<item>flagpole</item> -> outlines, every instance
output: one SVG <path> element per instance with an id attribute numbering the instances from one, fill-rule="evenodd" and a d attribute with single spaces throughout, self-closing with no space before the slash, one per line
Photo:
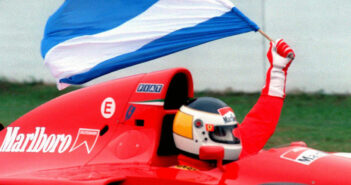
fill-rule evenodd
<path id="1" fill-rule="evenodd" d="M 270 37 L 263 31 L 260 29 L 257 31 L 268 40 L 269 40 L 269 41 L 274 43 L 274 40 Z"/>
<path id="2" fill-rule="evenodd" d="M 270 37 L 264 32 L 260 29 L 257 31 L 262 34 L 260 35 L 262 35 L 268 40 L 271 42 L 273 42 L 275 44 L 274 40 Z M 293 53 L 289 53 L 287 57 L 291 59 L 294 59 L 294 54 Z"/>

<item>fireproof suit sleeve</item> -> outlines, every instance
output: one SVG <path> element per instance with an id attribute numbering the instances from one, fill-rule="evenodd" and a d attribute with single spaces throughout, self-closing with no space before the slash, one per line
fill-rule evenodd
<path id="1" fill-rule="evenodd" d="M 279 119 L 285 96 L 285 91 L 287 71 L 295 56 L 294 52 L 287 43 L 286 43 L 281 39 L 275 43 L 271 42 L 270 47 L 267 53 L 267 57 L 270 64 L 270 67 L 267 72 L 266 82 L 261 95 L 257 102 L 245 118 L 241 125 L 233 131 L 236 136 L 240 138 L 242 146 L 242 150 L 239 159 L 249 155 L 255 154 L 261 150 L 274 132 Z"/>
<path id="2" fill-rule="evenodd" d="M 249 155 L 255 154 L 261 150 L 274 132 L 279 119 L 284 99 L 279 97 L 269 96 L 265 95 L 261 95 L 257 102 L 245 118 L 238 128 L 239 133 L 235 133 L 241 138 L 242 150 L 239 158 L 245 157 Z"/>

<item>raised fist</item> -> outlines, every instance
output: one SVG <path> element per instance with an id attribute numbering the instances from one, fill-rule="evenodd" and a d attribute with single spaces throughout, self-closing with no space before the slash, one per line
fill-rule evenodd
<path id="1" fill-rule="evenodd" d="M 267 53 L 267 57 L 271 65 L 272 65 L 275 67 L 283 69 L 284 67 L 288 68 L 291 63 L 295 57 L 295 54 L 291 47 L 282 39 L 278 39 L 275 44 L 272 42 L 270 42 L 270 47 Z"/>
<path id="2" fill-rule="evenodd" d="M 291 47 L 285 42 L 284 43 L 283 39 L 276 40 L 276 44 L 272 42 L 270 43 L 270 47 L 267 53 L 267 57 L 271 65 L 267 72 L 266 79 L 266 83 L 262 91 L 262 94 L 272 96 L 284 98 L 285 96 L 285 91 L 287 71 L 290 65 L 294 59 L 295 58 L 295 54 Z"/>

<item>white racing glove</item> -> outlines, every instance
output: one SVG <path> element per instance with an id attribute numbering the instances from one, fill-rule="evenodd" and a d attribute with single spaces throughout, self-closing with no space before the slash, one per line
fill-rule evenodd
<path id="1" fill-rule="evenodd" d="M 288 44 L 283 41 L 283 39 L 280 39 L 276 41 L 276 44 L 270 41 L 270 47 L 267 53 L 267 57 L 271 66 L 270 67 L 267 72 L 266 79 L 266 83 L 262 91 L 262 95 L 265 95 L 278 97 L 285 98 L 285 91 L 287 71 L 295 56 L 295 54 Z"/>

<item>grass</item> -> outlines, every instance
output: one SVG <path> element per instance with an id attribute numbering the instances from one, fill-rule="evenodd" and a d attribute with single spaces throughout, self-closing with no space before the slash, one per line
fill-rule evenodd
<path id="1" fill-rule="evenodd" d="M 310 147 L 326 151 L 336 151 L 351 152 L 351 116 L 350 112 L 351 108 L 351 96 L 342 95 L 304 94 L 298 95 L 288 95 L 285 100 L 284 106 L 281 115 L 280 120 L 275 133 L 268 142 L 264 148 L 270 148 L 276 146 L 287 145 L 294 141 L 304 141 Z M 233 93 L 218 95 L 220 94 L 199 93 L 200 96 L 216 96 L 224 101 L 233 108 L 239 121 L 242 121 L 251 108 L 255 103 L 259 96 L 259 94 L 243 94 Z"/>
<path id="2" fill-rule="evenodd" d="M 310 95 L 303 94 L 299 95 L 288 95 L 285 102 L 277 129 L 275 133 L 266 145 L 266 148 L 288 144 L 292 141 L 305 141 L 310 147 L 326 151 L 336 151 L 351 152 L 351 118 L 350 114 L 351 106 L 351 96 L 339 95 L 328 95 L 318 94 Z M 12 122 L 30 110 L 51 99 L 67 92 L 74 90 L 74 88 L 69 88 L 63 91 L 58 91 L 54 85 L 46 85 L 37 82 L 33 83 L 18 84 L 14 83 L 10 83 L 0 80 L 0 121 L 6 125 Z M 195 96 L 213 96 L 221 99 L 231 106 L 235 111 L 239 121 L 242 121 L 244 117 L 255 103 L 260 94 L 224 93 L 225 94 L 199 92 Z"/>
<path id="3" fill-rule="evenodd" d="M 34 108 L 48 101 L 53 98 L 73 90 L 75 88 L 69 88 L 63 91 L 58 91 L 55 85 L 45 85 L 40 82 L 16 83 L 10 83 L 4 80 L 0 80 L 0 122 L 4 124 L 5 126 L 9 124 L 14 121 L 21 116 Z"/>

